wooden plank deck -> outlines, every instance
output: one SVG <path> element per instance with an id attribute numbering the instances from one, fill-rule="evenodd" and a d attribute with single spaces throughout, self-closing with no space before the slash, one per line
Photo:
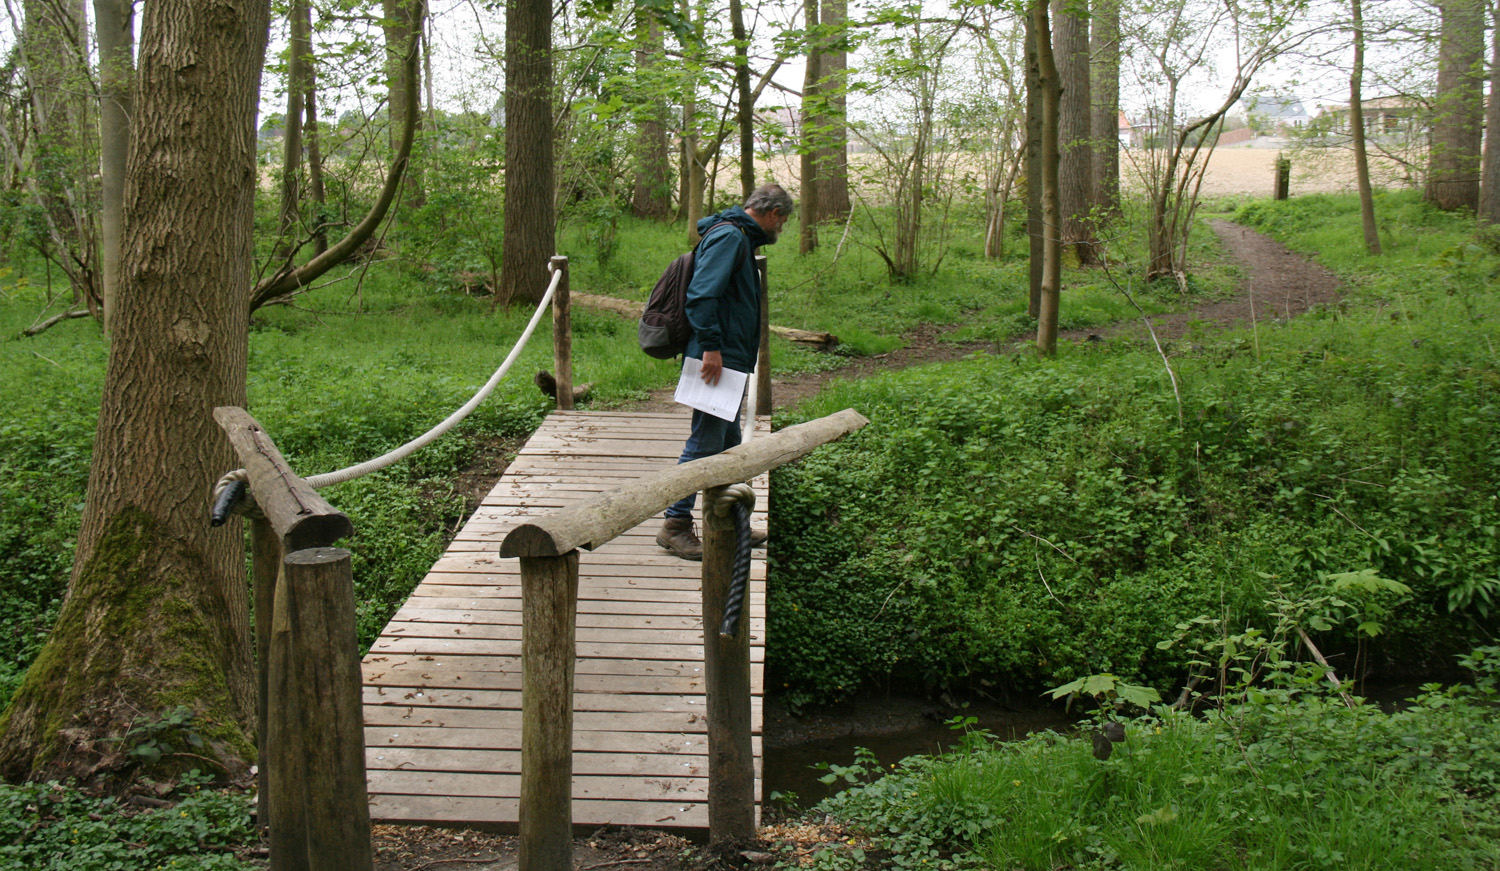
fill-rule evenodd
<path id="1" fill-rule="evenodd" d="M 518 561 L 498 557 L 498 544 L 513 526 L 527 517 L 548 513 L 675 463 L 688 431 L 688 415 L 569 411 L 550 414 L 408 601 L 392 619 L 363 662 L 367 761 L 372 817 L 376 822 L 474 826 L 508 832 L 516 827 L 520 776 L 520 582 Z M 660 515 L 593 552 L 581 552 L 574 710 L 574 822 L 586 826 L 610 824 L 699 829 L 707 828 L 707 763 L 700 564 L 676 559 L 654 543 Z M 755 551 L 750 588 L 754 746 L 759 797 L 765 616 L 763 551 Z M 764 528 L 769 484 L 764 475 L 752 482 L 757 494 L 755 526 Z M 756 433 L 769 432 L 769 422 L 761 419 Z"/>

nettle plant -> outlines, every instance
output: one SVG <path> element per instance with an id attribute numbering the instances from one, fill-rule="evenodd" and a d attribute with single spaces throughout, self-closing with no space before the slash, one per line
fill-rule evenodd
<path id="1" fill-rule="evenodd" d="M 1327 632 L 1352 623 L 1360 641 L 1352 674 L 1358 674 L 1366 640 L 1379 636 L 1396 608 L 1412 595 L 1407 585 L 1381 576 L 1373 568 L 1353 572 L 1323 574 L 1295 595 L 1278 583 L 1264 604 L 1272 619 L 1270 628 L 1249 627 L 1239 632 L 1232 631 L 1224 618 L 1204 615 L 1177 624 L 1174 636 L 1157 644 L 1161 651 L 1181 646 L 1191 652 L 1193 673 L 1175 707 L 1191 707 L 1199 700 L 1210 699 L 1223 708 L 1244 703 L 1286 702 L 1298 695 L 1316 691 L 1325 680 L 1351 704 L 1346 682 L 1341 682 L 1314 642 L 1310 632 Z M 1311 662 L 1296 655 L 1299 648 L 1311 656 Z M 1207 680 L 1209 691 L 1199 689 Z M 1270 582 L 1275 576 L 1261 575 Z"/>

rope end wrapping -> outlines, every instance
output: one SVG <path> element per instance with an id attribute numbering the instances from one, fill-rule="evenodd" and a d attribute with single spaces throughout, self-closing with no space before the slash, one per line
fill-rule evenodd
<path id="1" fill-rule="evenodd" d="M 751 545 L 750 514 L 755 502 L 754 490 L 748 485 L 743 483 L 726 486 L 716 499 L 713 506 L 715 513 L 721 517 L 731 515 L 735 526 L 736 544 L 731 580 L 720 628 L 720 638 L 731 639 L 737 637 L 740 629 L 741 617 L 747 596 L 751 561 Z"/>
<path id="2" fill-rule="evenodd" d="M 240 514 L 256 520 L 264 517 L 249 489 L 247 473 L 245 469 L 239 469 L 223 475 L 215 485 L 213 491 L 213 504 L 210 521 L 213 527 L 223 526 L 233 514 Z"/>

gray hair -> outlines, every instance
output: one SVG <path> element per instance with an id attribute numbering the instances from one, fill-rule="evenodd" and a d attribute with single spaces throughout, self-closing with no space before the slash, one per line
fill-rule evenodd
<path id="1" fill-rule="evenodd" d="M 755 189 L 742 206 L 747 212 L 752 211 L 761 214 L 775 212 L 785 216 L 790 216 L 796 207 L 791 196 L 778 184 L 767 184 Z"/>

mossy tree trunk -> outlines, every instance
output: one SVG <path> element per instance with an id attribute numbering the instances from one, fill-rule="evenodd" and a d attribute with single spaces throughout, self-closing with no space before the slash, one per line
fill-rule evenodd
<path id="1" fill-rule="evenodd" d="M 0 722 L 0 772 L 9 778 L 96 777 L 117 767 L 130 747 L 120 739 L 136 721 L 155 719 L 183 704 L 199 715 L 194 729 L 208 744 L 192 752 L 235 774 L 253 757 L 254 690 L 242 539 L 233 529 L 211 530 L 207 522 L 211 485 L 236 460 L 210 414 L 215 406 L 245 403 L 255 159 L 255 118 L 269 17 L 269 0 L 172 0 L 144 5 L 130 158 L 126 176 L 121 281 L 83 521 L 70 586 L 57 625 Z M 183 758 L 178 768 L 207 767 L 201 758 Z"/>

